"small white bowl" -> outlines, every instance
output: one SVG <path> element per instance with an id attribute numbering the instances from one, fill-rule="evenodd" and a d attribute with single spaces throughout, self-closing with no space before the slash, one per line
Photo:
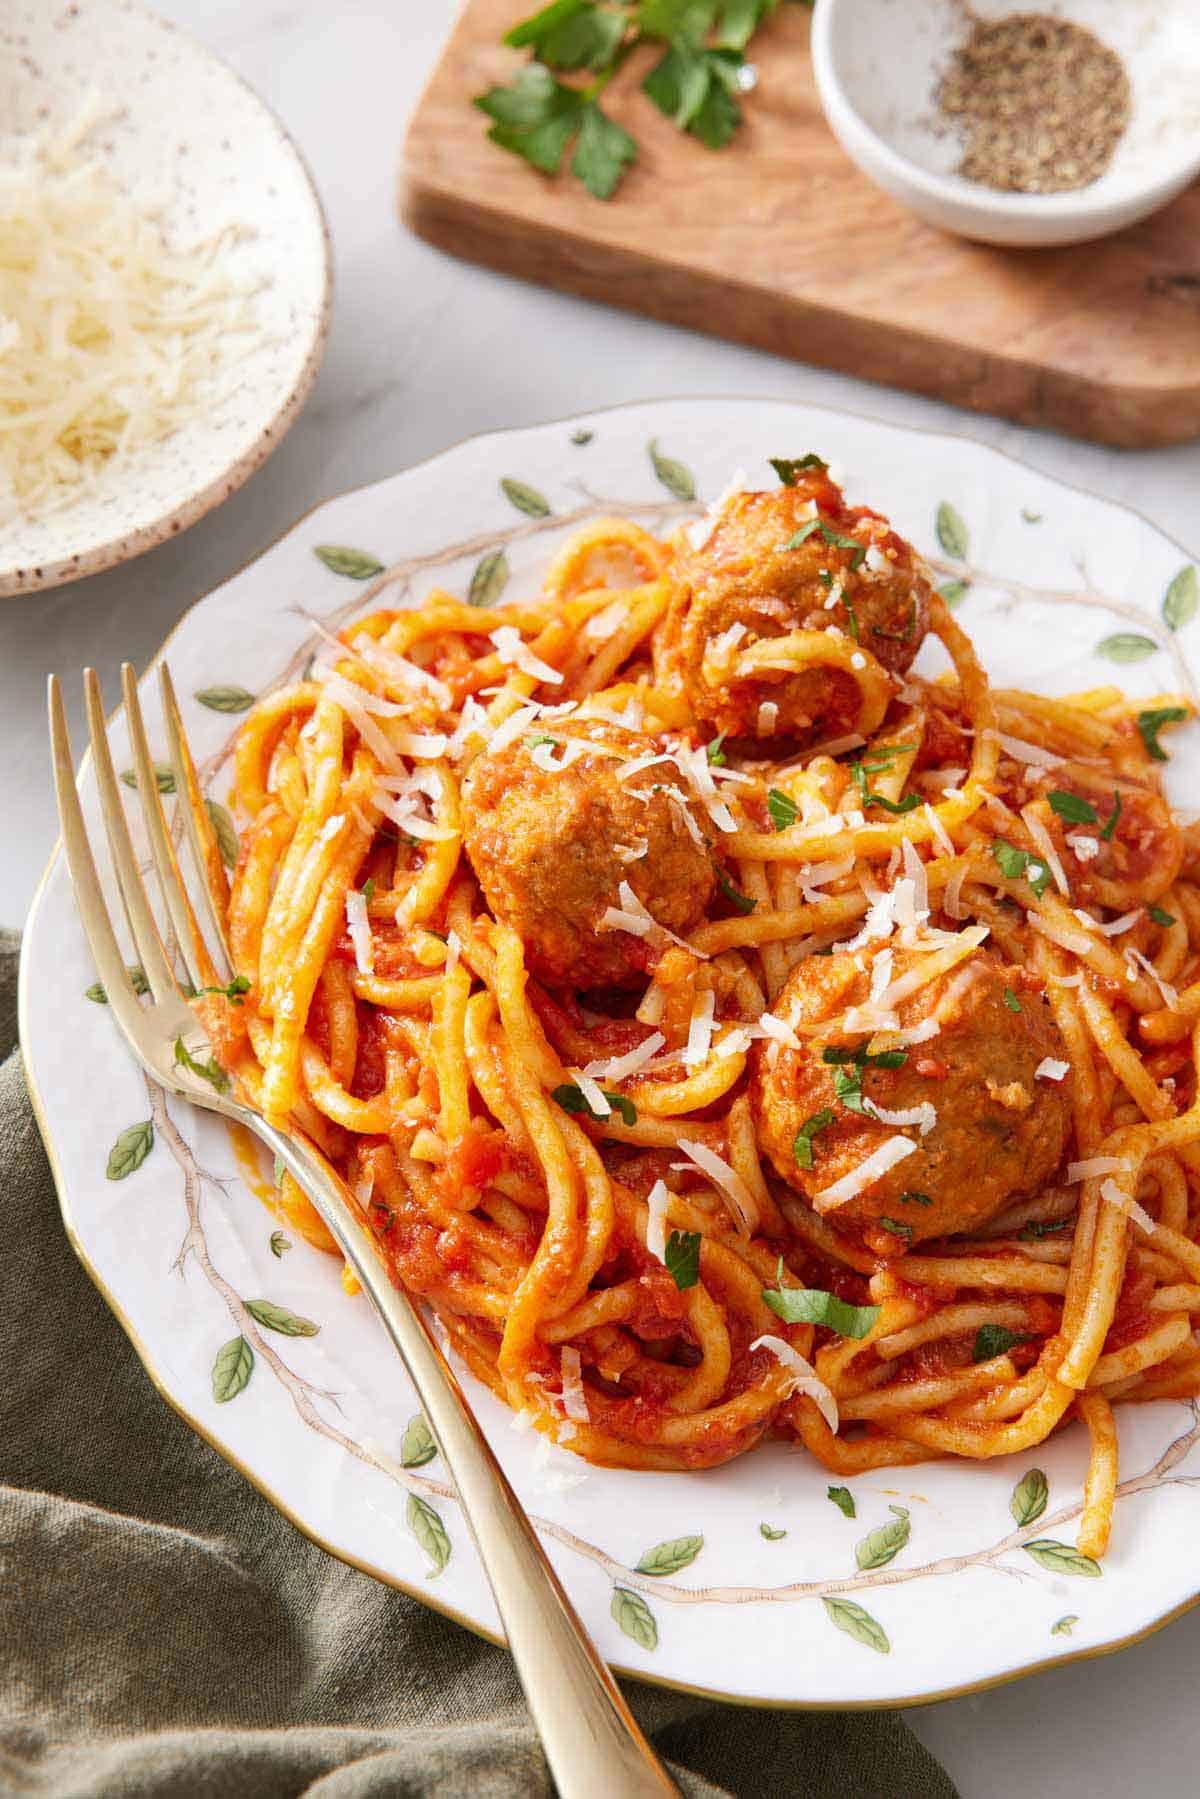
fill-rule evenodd
<path id="1" fill-rule="evenodd" d="M 879 186 L 932 224 L 970 238 L 1011 246 L 1059 246 L 1098 238 L 1137 222 L 1168 203 L 1200 174 L 1200 0 L 974 0 L 975 14 L 987 20 L 1022 11 L 1038 11 L 1088 27 L 1122 57 L 1134 95 L 1131 120 L 1106 172 L 1085 189 L 1046 195 L 999 192 L 956 174 L 962 139 L 938 114 L 934 91 L 954 49 L 967 35 L 963 7 L 954 0 L 817 0 L 812 36 L 814 72 L 827 120 L 847 154 Z"/>

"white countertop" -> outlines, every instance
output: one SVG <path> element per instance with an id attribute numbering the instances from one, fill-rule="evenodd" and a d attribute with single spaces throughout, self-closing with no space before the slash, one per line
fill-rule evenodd
<path id="1" fill-rule="evenodd" d="M 669 328 L 454 263 L 411 238 L 395 218 L 395 175 L 403 127 L 452 17 L 453 0 L 400 0 L 390 6 L 320 0 L 160 0 L 158 9 L 222 53 L 283 117 L 311 164 L 328 212 L 338 265 L 334 320 L 327 360 L 307 409 L 271 461 L 232 500 L 191 530 L 136 562 L 83 583 L 0 603 L 0 746 L 6 797 L 0 880 L 0 923 L 19 923 L 56 836 L 44 723 L 44 677 L 52 669 L 67 678 L 79 732 L 78 670 L 92 662 L 115 698 L 120 661 L 147 662 L 186 607 L 269 544 L 309 507 L 336 492 L 382 477 L 475 431 L 534 422 L 617 402 L 663 395 L 736 394 L 796 398 L 974 434 L 1048 472 L 1138 508 L 1200 556 L 1200 444 L 1162 452 L 1123 453 L 1054 438 Z M 912 1725 L 969 1799 L 1073 1799 L 1151 1787 L 1157 1799 L 1196 1794 L 1200 1739 L 1193 1670 L 1200 1662 L 1199 1612 L 1114 1658 L 1081 1663 L 986 1694 L 912 1712 Z"/>

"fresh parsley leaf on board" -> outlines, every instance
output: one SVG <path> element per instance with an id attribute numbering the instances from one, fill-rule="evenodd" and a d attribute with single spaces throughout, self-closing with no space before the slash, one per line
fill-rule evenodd
<path id="1" fill-rule="evenodd" d="M 508 47 L 529 52 L 531 59 L 506 83 L 475 97 L 475 104 L 491 118 L 490 139 L 547 175 L 558 174 L 571 145 L 570 172 L 598 199 L 609 199 L 638 154 L 636 141 L 600 107 L 600 96 L 638 46 L 653 45 L 660 54 L 641 82 L 641 91 L 669 120 L 713 150 L 726 145 L 742 121 L 741 96 L 755 85 L 755 75 L 744 54 L 755 31 L 776 8 L 780 0 L 555 0 L 512 26 L 503 40 Z"/>

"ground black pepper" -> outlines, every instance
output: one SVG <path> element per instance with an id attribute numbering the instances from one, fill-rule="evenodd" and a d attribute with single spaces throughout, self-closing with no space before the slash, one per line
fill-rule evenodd
<path id="1" fill-rule="evenodd" d="M 959 174 L 997 190 L 1051 194 L 1084 187 L 1103 174 L 1128 123 L 1131 100 L 1129 79 L 1120 58 L 1087 28 L 1045 15 L 1022 13 L 989 22 L 967 13 L 973 27 L 969 39 L 956 50 L 935 94 L 941 113 L 965 134 Z"/>

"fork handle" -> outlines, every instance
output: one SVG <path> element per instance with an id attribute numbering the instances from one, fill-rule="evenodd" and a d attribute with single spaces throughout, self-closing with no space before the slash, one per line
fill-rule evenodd
<path id="1" fill-rule="evenodd" d="M 561 1799 L 658 1799 L 679 1793 L 641 1731 L 566 1594 L 528 1518 L 473 1415 L 457 1379 L 416 1305 L 390 1280 L 372 1238 L 344 1194 L 343 1184 L 317 1151 L 247 1110 L 243 1120 L 279 1157 L 317 1209 L 376 1308 L 412 1382 L 455 1487 L 484 1569 L 529 1706 Z"/>

